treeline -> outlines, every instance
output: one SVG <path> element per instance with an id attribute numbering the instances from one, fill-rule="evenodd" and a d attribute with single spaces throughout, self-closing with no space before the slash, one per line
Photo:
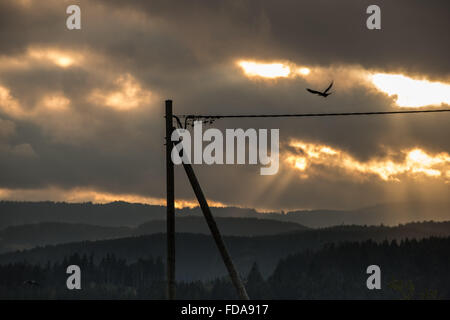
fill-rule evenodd
<path id="1" fill-rule="evenodd" d="M 433 236 L 450 237 L 450 222 L 423 222 L 393 227 L 343 226 L 321 229 L 315 229 L 268 236 L 242 237 L 236 237 L 224 236 L 224 240 L 237 267 L 245 276 L 249 272 L 253 262 L 257 262 L 264 277 L 269 277 L 274 271 L 280 259 L 305 250 L 320 250 L 326 243 L 359 242 L 371 239 L 377 242 L 415 238 L 419 239 Z M 166 253 L 166 237 L 163 233 L 144 236 L 95 241 L 79 242 L 39 247 L 33 249 L 7 253 L 0 255 L 0 264 L 27 261 L 31 263 L 44 265 L 49 261 L 61 261 L 64 257 L 75 254 L 86 255 L 94 254 L 95 263 L 109 253 L 130 263 L 144 257 L 164 257 Z M 226 274 L 226 270 L 211 236 L 199 234 L 176 233 L 177 253 L 177 279 L 189 282 L 197 280 L 207 281 L 215 279 Z"/>
<path id="2" fill-rule="evenodd" d="M 333 244 L 326 245 L 323 249 L 316 252 L 307 251 L 287 257 L 279 262 L 276 269 L 267 282 L 271 297 L 279 299 L 374 299 L 426 299 L 431 298 L 450 299 L 450 257 L 448 253 L 450 249 L 450 238 L 431 238 L 419 240 L 404 240 L 399 243 L 395 240 L 378 243 L 370 240 L 359 243 L 345 243 L 337 246 Z M 381 290 L 367 290 L 366 281 L 369 276 L 365 269 L 370 265 L 378 265 L 381 270 Z"/>
<path id="3" fill-rule="evenodd" d="M 259 266 L 255 263 L 248 274 L 243 277 L 250 297 L 254 299 L 450 299 L 450 255 L 450 238 L 428 238 L 420 240 L 386 241 L 381 243 L 372 241 L 342 243 L 338 245 L 330 244 L 317 251 L 305 251 L 280 260 L 273 274 L 265 279 L 261 274 Z M 77 299 L 163 299 L 165 292 L 165 268 L 161 259 L 148 258 L 130 262 L 110 254 L 96 260 L 94 256 L 74 254 L 60 262 L 37 265 L 21 262 L 0 266 L 0 298 Z M 218 278 L 212 281 L 182 282 L 177 283 L 177 299 L 236 299 L 235 290 L 227 278 Z M 71 264 L 79 265 L 82 271 L 82 290 L 67 290 L 66 285 L 66 267 Z M 366 273 L 367 266 L 377 264 L 381 269 L 381 290 L 367 290 L 366 281 L 370 275 Z"/>
<path id="4" fill-rule="evenodd" d="M 24 262 L 16 263 L 0 266 L 0 298 L 29 299 L 62 299 L 66 298 L 87 299 L 133 299 L 137 298 L 148 299 L 154 299 L 163 298 L 164 289 L 164 264 L 160 258 L 156 259 L 151 258 L 139 259 L 133 263 L 128 263 L 112 254 L 106 254 L 97 265 L 94 261 L 94 256 L 74 254 L 60 262 L 53 263 L 49 262 L 44 265 L 35 265 Z M 69 276 L 66 272 L 68 265 L 78 265 L 81 270 L 82 290 L 67 290 L 66 281 Z"/>

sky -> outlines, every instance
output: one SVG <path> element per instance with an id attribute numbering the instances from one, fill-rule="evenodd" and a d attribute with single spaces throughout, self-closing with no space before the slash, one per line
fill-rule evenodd
<path id="1" fill-rule="evenodd" d="M 373 1 L 322 0 L 310 1 L 247 1 L 91 0 L 87 1 L 37 0 L 0 0 L 0 200 L 37 200 L 106 202 L 119 200 L 165 205 L 164 101 L 172 98 L 176 114 L 203 114 L 298 113 L 388 111 L 450 108 L 449 18 L 450 1 L 442 0 L 375 1 L 381 9 L 381 30 L 368 30 L 366 9 Z M 213 123 L 216 128 L 256 128 L 280 130 L 280 170 L 275 176 L 260 176 L 259 165 L 195 165 L 194 169 L 211 205 L 250 207 L 262 210 L 328 209 L 349 209 L 391 202 L 446 201 L 450 194 L 450 114 L 432 114 L 360 117 L 289 119 L 223 119 Z M 195 198 L 181 167 L 175 168 L 175 193 L 178 207 L 195 205 Z M 66 7 L 75 3 L 81 7 L 81 30 L 67 30 Z M 325 89 L 332 80 L 334 93 L 326 99 L 307 93 L 306 88 Z"/>

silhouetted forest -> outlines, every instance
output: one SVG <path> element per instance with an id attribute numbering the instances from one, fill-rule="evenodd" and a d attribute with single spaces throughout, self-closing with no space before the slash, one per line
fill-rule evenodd
<path id="1" fill-rule="evenodd" d="M 161 259 L 141 259 L 128 265 L 124 259 L 119 259 L 109 253 L 94 264 L 94 255 L 81 255 L 75 254 L 65 258 L 60 262 L 53 263 L 49 262 L 44 265 L 35 265 L 23 262 L 0 266 L 0 298 L 6 298 L 29 299 L 36 298 L 54 299 L 69 298 L 111 299 L 116 298 L 124 299 L 131 298 L 160 298 L 163 291 L 164 267 Z M 66 282 L 68 275 L 65 268 L 70 265 L 78 265 L 82 271 L 82 291 L 72 291 L 67 289 Z"/>
<path id="2" fill-rule="evenodd" d="M 415 214 L 424 208 L 419 206 L 414 210 L 404 204 L 374 207 L 352 212 L 330 211 L 298 212 L 261 214 L 251 209 L 227 208 L 213 208 L 219 227 L 237 269 L 245 280 L 251 297 L 261 299 L 352 299 L 371 298 L 382 299 L 449 298 L 449 276 L 450 222 L 425 221 L 393 226 L 340 225 L 314 230 L 289 221 L 305 221 L 309 225 L 321 225 L 330 221 L 336 224 L 349 219 L 360 222 L 385 221 L 390 210 L 397 207 L 399 214 L 394 220 L 404 219 L 403 211 L 411 209 L 409 219 L 421 216 Z M 165 292 L 165 277 L 166 241 L 164 217 L 164 207 L 119 202 L 101 205 L 89 203 L 79 204 L 40 202 L 0 202 L 0 251 L 5 251 L 0 256 L 0 298 L 87 299 L 163 299 Z M 228 279 L 225 267 L 203 218 L 197 217 L 199 211 L 195 208 L 177 210 L 176 261 L 177 297 L 181 299 L 213 299 L 236 298 L 235 291 Z M 82 291 L 66 289 L 66 267 L 72 264 L 80 265 L 82 272 Z M 366 289 L 366 267 L 373 264 L 380 265 L 382 272 L 382 291 Z"/>
<path id="3" fill-rule="evenodd" d="M 38 246 L 83 241 L 88 240 L 93 241 L 97 240 L 121 238 L 133 236 L 145 235 L 159 233 L 164 233 L 166 229 L 166 220 L 153 220 L 135 227 L 113 227 L 83 224 L 55 222 L 45 222 L 15 226 L 10 226 L 0 231 L 0 253 L 18 250 L 29 249 Z M 297 223 L 267 219 L 247 218 L 228 218 L 218 217 L 216 222 L 221 231 L 222 235 L 241 236 L 253 236 L 270 235 L 287 232 L 307 230 L 307 228 Z M 186 217 L 177 217 L 176 222 L 176 228 L 177 232 L 186 233 L 192 233 L 211 234 L 203 217 L 188 216 Z"/>
<path id="4" fill-rule="evenodd" d="M 434 236 L 450 236 L 450 222 L 421 222 L 394 227 L 378 226 L 343 226 L 320 229 L 313 229 L 268 236 L 246 237 L 235 237 L 225 236 L 224 240 L 237 267 L 241 272 L 246 273 L 250 270 L 253 262 L 257 262 L 263 275 L 267 277 L 273 272 L 279 260 L 293 254 L 307 250 L 319 250 L 324 244 L 354 241 L 359 242 L 367 240 L 379 241 L 412 238 L 419 239 Z M 109 252 L 119 258 L 132 262 L 140 258 L 161 256 L 165 260 L 166 248 L 166 234 L 155 234 L 142 236 L 108 240 L 79 242 L 57 245 L 50 245 L 29 250 L 0 254 L 0 264 L 25 261 L 43 264 L 49 261 L 60 261 L 65 257 L 76 253 L 89 255 L 93 253 L 98 260 Z M 186 281 L 203 280 L 210 280 L 226 274 L 226 270 L 216 248 L 214 241 L 210 236 L 199 234 L 177 233 L 176 238 L 177 252 L 177 279 Z"/>
<path id="5" fill-rule="evenodd" d="M 280 260 L 272 274 L 265 279 L 261 274 L 258 264 L 254 263 L 248 274 L 244 277 L 249 295 L 254 299 L 450 299 L 450 278 L 448 274 L 450 267 L 450 237 L 444 238 L 433 237 L 420 240 L 386 241 L 379 243 L 373 241 L 355 242 L 348 242 L 338 245 L 330 244 L 317 251 L 307 250 Z M 32 264 L 25 262 L 18 262 L 0 266 L 0 298 L 79 299 L 163 299 L 165 290 L 164 275 L 164 264 L 160 258 L 139 259 L 133 262 L 118 258 L 112 253 L 96 259 L 93 255 L 73 254 L 59 262 L 40 264 Z M 227 278 L 222 277 L 210 281 L 178 282 L 177 297 L 181 299 L 236 299 L 234 289 Z M 71 264 L 80 265 L 82 272 L 82 290 L 67 290 L 66 285 L 66 267 Z M 375 263 L 381 267 L 382 290 L 368 290 L 366 286 L 366 267 Z"/>

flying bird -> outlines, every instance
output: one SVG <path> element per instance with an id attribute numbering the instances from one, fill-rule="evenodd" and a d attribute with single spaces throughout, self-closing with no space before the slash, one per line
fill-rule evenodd
<path id="1" fill-rule="evenodd" d="M 329 85 L 327 89 L 326 89 L 322 92 L 314 90 L 307 88 L 306 90 L 311 93 L 316 94 L 325 98 L 331 94 L 333 93 L 331 92 L 328 93 L 328 92 L 331 88 L 333 85 L 333 80 L 330 85 Z"/>

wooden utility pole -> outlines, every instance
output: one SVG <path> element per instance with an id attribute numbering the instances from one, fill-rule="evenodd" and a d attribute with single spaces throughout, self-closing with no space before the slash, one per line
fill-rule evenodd
<path id="1" fill-rule="evenodd" d="M 249 298 L 245 288 L 239 275 L 235 268 L 224 242 L 217 226 L 205 197 L 191 165 L 183 163 L 184 168 L 199 203 L 204 216 L 221 255 L 230 277 L 237 291 L 239 298 L 245 300 L 249 300 Z"/>
<path id="2" fill-rule="evenodd" d="M 166 100 L 165 103 L 166 137 L 166 173 L 167 201 L 166 205 L 167 209 L 166 221 L 167 225 L 167 296 L 169 300 L 175 299 L 175 291 L 176 287 L 175 282 L 175 210 L 174 187 L 174 165 L 171 158 L 172 148 L 173 150 L 173 144 L 171 140 L 171 136 L 174 129 L 173 126 L 172 100 Z"/>
<path id="3" fill-rule="evenodd" d="M 170 138 L 174 130 L 173 123 L 172 100 L 166 100 L 165 119 L 166 117 L 166 144 L 167 192 L 167 271 L 168 299 L 175 299 L 175 217 L 174 194 L 174 165 L 171 158 L 173 143 Z M 202 190 L 191 165 L 183 162 L 183 165 L 204 216 L 227 269 L 232 282 L 236 289 L 240 299 L 249 300 L 248 295 L 241 279 L 235 268 L 212 214 Z"/>

